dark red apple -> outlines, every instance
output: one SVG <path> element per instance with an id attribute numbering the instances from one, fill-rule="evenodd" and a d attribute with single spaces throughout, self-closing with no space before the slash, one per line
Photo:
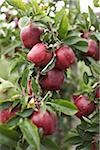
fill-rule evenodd
<path id="1" fill-rule="evenodd" d="M 82 116 L 85 116 L 86 117 L 92 113 L 95 109 L 96 108 L 94 102 L 90 102 L 88 99 L 88 97 L 84 96 L 80 95 L 82 96 L 80 96 L 75 99 L 74 100 L 75 105 L 76 105 L 79 111 L 76 113 L 76 115 L 78 118 L 82 118 Z"/>
<path id="2" fill-rule="evenodd" d="M 45 76 L 41 76 L 40 81 L 39 80 L 40 85 L 43 90 L 52 90 L 50 91 L 60 90 L 64 80 L 64 75 L 63 71 L 57 70 L 58 69 L 53 69 L 49 71 L 48 72 Z"/>
<path id="3" fill-rule="evenodd" d="M 28 60 L 33 62 L 34 63 L 36 67 L 45 66 L 51 59 L 53 55 L 52 52 L 48 52 L 46 45 L 43 43 L 39 43 L 35 45 L 30 51 L 27 56 L 27 58 Z"/>
<path id="4" fill-rule="evenodd" d="M 27 27 L 22 28 L 20 35 L 20 37 L 24 47 L 27 48 L 31 49 L 34 45 L 40 42 L 40 37 L 43 32 L 44 31 L 35 24 L 32 24 L 32 23 L 26 26 Z"/>
<path id="5" fill-rule="evenodd" d="M 0 123 L 6 123 L 10 118 L 15 116 L 15 115 L 18 110 L 18 108 L 13 109 L 11 112 L 9 109 L 5 109 L 0 111 Z"/>
<path id="6" fill-rule="evenodd" d="M 70 67 L 74 62 L 75 64 L 75 58 L 76 60 L 75 55 L 73 51 L 69 46 L 65 45 L 56 50 L 56 61 L 55 68 L 60 69 L 58 70 L 63 70 Z"/>
<path id="7" fill-rule="evenodd" d="M 100 59 L 100 47 L 97 47 L 96 53 L 94 57 L 93 58 L 97 61 L 99 61 Z"/>
<path id="8" fill-rule="evenodd" d="M 43 130 L 43 134 L 46 135 L 50 135 L 54 133 L 56 129 L 57 123 L 57 118 L 55 114 L 48 111 L 44 112 L 44 114 L 41 110 L 37 110 L 39 111 L 33 113 L 31 117 L 32 124 L 33 122 L 38 128 L 42 128 Z"/>
<path id="9" fill-rule="evenodd" d="M 95 95 L 96 98 L 100 98 L 100 87 L 97 87 Z"/>
<path id="10" fill-rule="evenodd" d="M 97 147 L 95 142 L 93 143 L 92 144 L 91 150 L 97 150 Z"/>
<path id="11" fill-rule="evenodd" d="M 91 57 L 95 57 L 97 49 L 97 44 L 94 40 L 90 39 L 88 41 L 88 49 L 86 55 Z"/>

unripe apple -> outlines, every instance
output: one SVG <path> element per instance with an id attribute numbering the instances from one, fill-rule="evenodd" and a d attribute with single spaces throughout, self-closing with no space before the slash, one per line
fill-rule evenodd
<path id="1" fill-rule="evenodd" d="M 60 69 L 58 70 L 63 70 L 70 67 L 74 62 L 75 64 L 75 55 L 73 51 L 69 46 L 65 45 L 63 46 L 62 46 L 58 49 L 56 51 L 56 61 L 55 68 Z"/>
<path id="2" fill-rule="evenodd" d="M 88 117 L 86 116 L 90 115 L 95 109 L 95 105 L 94 102 L 89 102 L 88 98 L 86 96 L 82 96 L 82 95 L 78 97 L 75 98 L 77 99 L 74 99 L 74 102 L 78 109 L 78 113 L 77 111 L 76 115 L 78 118 L 82 118 L 82 116 Z"/>
<path id="3" fill-rule="evenodd" d="M 39 43 L 35 45 L 29 52 L 27 56 L 27 58 L 28 60 L 33 62 L 34 63 L 36 67 L 45 66 L 51 59 L 53 55 L 52 52 L 48 52 L 46 45 L 43 43 Z"/>
<path id="4" fill-rule="evenodd" d="M 100 98 L 100 87 L 97 87 L 95 95 L 96 98 Z"/>
<path id="5" fill-rule="evenodd" d="M 43 76 L 41 77 L 39 82 L 42 89 L 45 90 L 52 90 L 50 91 L 60 90 L 64 80 L 64 75 L 63 71 L 57 70 L 58 69 L 53 69 L 49 71 L 48 72 L 45 76 Z"/>
<path id="6" fill-rule="evenodd" d="M 94 40 L 90 39 L 88 41 L 88 49 L 86 55 L 91 57 L 95 57 L 97 49 L 97 44 Z"/>
<path id="7" fill-rule="evenodd" d="M 31 49 L 34 45 L 40 42 L 40 37 L 43 32 L 43 30 L 37 26 L 35 25 L 37 24 L 32 24 L 32 23 L 22 28 L 20 35 L 20 37 L 24 47 L 27 48 Z"/>
<path id="8" fill-rule="evenodd" d="M 15 115 L 18 110 L 18 108 L 15 108 L 17 109 L 13 109 L 11 112 L 9 109 L 5 109 L 0 111 L 0 123 L 6 123 L 10 118 L 15 116 Z"/>
<path id="9" fill-rule="evenodd" d="M 50 135 L 54 133 L 56 129 L 57 123 L 57 118 L 55 114 L 48 111 L 45 111 L 44 114 L 41 110 L 37 110 L 39 111 L 33 113 L 31 117 L 32 124 L 33 122 L 38 128 L 42 128 L 43 130 L 43 134 L 46 135 Z"/>

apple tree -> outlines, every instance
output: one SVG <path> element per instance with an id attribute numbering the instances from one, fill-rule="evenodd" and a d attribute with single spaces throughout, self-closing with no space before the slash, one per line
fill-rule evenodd
<path id="1" fill-rule="evenodd" d="M 77 150 L 99 150 L 99 114 L 100 84 L 99 80 L 100 72 L 100 42 L 100 17 L 94 13 L 90 6 L 88 9 L 88 13 L 81 13 L 79 1 L 67 1 L 63 0 L 58 2 L 41 0 L 29 0 L 25 1 L 19 0 L 6 0 L 1 6 L 0 15 L 4 16 L 4 20 L 0 20 L 0 65 L 0 144 L 2 150 Z M 94 1 L 95 6 L 99 7 L 99 1 Z"/>

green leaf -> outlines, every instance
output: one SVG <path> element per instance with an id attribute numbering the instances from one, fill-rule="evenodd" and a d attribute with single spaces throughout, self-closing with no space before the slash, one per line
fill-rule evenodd
<path id="1" fill-rule="evenodd" d="M 46 28 L 47 28 L 48 23 L 54 22 L 53 21 L 53 19 L 48 16 L 46 15 L 48 14 L 41 12 L 43 13 L 40 13 L 35 16 L 34 15 L 34 20 L 38 25 L 39 26 Z"/>
<path id="2" fill-rule="evenodd" d="M 37 127 L 33 124 L 32 124 L 30 120 L 26 119 L 22 120 L 22 121 L 19 126 L 20 126 L 20 128 L 24 136 L 24 137 L 29 144 L 33 146 L 33 149 L 35 147 L 38 149 L 36 150 L 40 150 L 40 141 L 38 132 Z"/>
<path id="3" fill-rule="evenodd" d="M 100 32 L 95 32 L 90 36 L 94 36 L 93 35 L 98 39 L 96 40 L 100 41 Z"/>
<path id="4" fill-rule="evenodd" d="M 21 147 L 19 142 L 18 142 L 15 150 L 23 150 Z"/>
<path id="5" fill-rule="evenodd" d="M 91 63 L 91 66 L 95 72 L 99 75 L 100 75 L 100 67 L 99 63 L 98 63 L 91 58 L 88 58 Z"/>
<path id="6" fill-rule="evenodd" d="M 86 141 L 84 142 L 80 145 L 76 147 L 76 150 L 90 150 L 91 148 L 90 147 L 91 143 Z"/>
<path id="7" fill-rule="evenodd" d="M 34 149 L 33 148 L 33 146 L 29 145 L 26 149 L 27 150 L 33 150 L 36 148 L 34 146 Z"/>
<path id="8" fill-rule="evenodd" d="M 7 122 L 8 126 L 12 127 L 13 125 L 14 127 L 17 126 L 20 120 L 20 117 L 16 117 L 18 116 L 12 118 Z"/>
<path id="9" fill-rule="evenodd" d="M 65 13 L 62 18 L 61 22 L 60 23 L 59 30 L 58 31 L 60 40 L 61 39 L 65 39 L 66 36 L 68 31 L 68 22 L 67 13 Z"/>
<path id="10" fill-rule="evenodd" d="M 29 97 L 28 96 L 24 96 L 23 98 L 22 96 L 21 102 L 22 106 L 21 110 L 23 111 L 26 107 L 27 106 Z"/>
<path id="11" fill-rule="evenodd" d="M 13 42 L 4 48 L 3 47 L 3 51 L 1 51 L 2 53 L 0 54 L 6 54 L 10 52 L 14 51 L 14 48 L 21 45 L 21 41 L 17 41 L 15 42 L 16 41 Z"/>
<path id="12" fill-rule="evenodd" d="M 30 18 L 26 16 L 25 16 L 21 18 L 20 19 L 18 23 L 20 29 L 28 25 L 30 21 Z"/>
<path id="13" fill-rule="evenodd" d="M 92 123 L 91 120 L 83 116 L 84 121 L 87 123 L 91 124 Z"/>
<path id="14" fill-rule="evenodd" d="M 14 149 L 5 145 L 0 145 L 1 150 L 12 150 Z"/>
<path id="15" fill-rule="evenodd" d="M 87 84 L 89 83 L 89 78 L 87 72 L 84 72 L 83 77 L 84 83 Z"/>
<path id="16" fill-rule="evenodd" d="M 26 11 L 27 5 L 21 0 L 6 0 L 8 3 L 9 4 L 15 7 L 24 11 Z"/>
<path id="17" fill-rule="evenodd" d="M 50 138 L 45 138 L 42 140 L 42 144 L 47 148 L 45 149 L 52 150 L 60 150 L 58 145 Z"/>
<path id="18" fill-rule="evenodd" d="M 88 6 L 88 9 L 90 21 L 91 25 L 95 25 L 96 23 L 96 16 L 91 8 L 91 7 Z"/>
<path id="19" fill-rule="evenodd" d="M 69 138 L 64 142 L 66 142 L 71 145 L 76 145 L 82 142 L 82 140 L 80 136 L 74 136 Z"/>
<path id="20" fill-rule="evenodd" d="M 55 25 L 57 25 L 61 22 L 62 18 L 66 11 L 64 10 L 66 9 L 61 9 L 60 11 L 56 13 L 54 20 L 55 20 Z"/>
<path id="21" fill-rule="evenodd" d="M 15 114 L 24 118 L 28 117 L 32 114 L 33 110 L 34 109 L 27 109 L 22 112 L 19 112 Z"/>
<path id="22" fill-rule="evenodd" d="M 12 147 L 16 147 L 16 145 L 18 141 L 19 136 L 17 132 L 8 128 L 8 126 L 4 125 L 0 125 L 0 144 L 2 144 Z"/>
<path id="23" fill-rule="evenodd" d="M 1 83 L 0 86 L 0 92 L 5 92 L 9 89 L 14 88 L 14 85 L 9 81 L 3 80 L 5 81 Z"/>
<path id="24" fill-rule="evenodd" d="M 77 114 L 77 109 L 75 105 L 71 102 L 67 100 L 61 99 L 55 99 L 51 102 L 47 102 L 47 104 L 48 104 L 55 108 L 56 110 L 61 112 L 67 115 L 70 115 L 71 116 L 75 114 L 76 112 Z"/>
<path id="25" fill-rule="evenodd" d="M 88 48 L 88 42 L 85 40 L 81 40 L 74 45 L 72 46 L 77 49 L 78 49 L 78 50 L 86 53 L 88 51 L 87 46 Z"/>
<path id="26" fill-rule="evenodd" d="M 25 88 L 27 87 L 27 83 L 29 71 L 29 68 L 26 68 L 23 72 L 21 81 L 21 85 Z"/>
<path id="27" fill-rule="evenodd" d="M 51 60 L 41 72 L 41 74 L 45 75 L 48 71 L 54 68 L 56 60 L 56 56 L 55 54 Z"/>
<path id="28" fill-rule="evenodd" d="M 8 102 L 3 102 L 2 104 L 0 99 L 0 104 L 1 102 L 0 106 L 0 110 L 2 110 L 8 108 L 10 106 L 10 102 L 6 101 Z"/>
<path id="29" fill-rule="evenodd" d="M 76 31 L 72 31 L 74 30 L 70 31 L 69 30 L 67 37 L 67 38 L 70 37 L 80 37 L 80 32 Z"/>
<path id="30" fill-rule="evenodd" d="M 89 132 L 93 132 L 94 134 L 94 132 L 98 133 L 99 132 L 99 128 L 98 125 L 93 127 L 92 127 L 86 130 Z"/>
<path id="31" fill-rule="evenodd" d="M 30 0 L 31 5 L 34 9 L 34 11 L 35 13 L 40 11 L 40 8 L 36 0 Z"/>
<path id="32" fill-rule="evenodd" d="M 68 36 L 66 39 L 65 41 L 64 39 L 64 43 L 68 45 L 72 45 L 75 44 L 80 41 L 80 37 L 76 36 Z"/>
<path id="33" fill-rule="evenodd" d="M 33 77 L 32 78 L 32 88 L 35 94 L 36 93 L 38 92 L 38 87 L 39 89 L 38 85 Z"/>
<path id="34" fill-rule="evenodd" d="M 15 61 L 11 64 L 9 73 L 11 73 L 17 70 L 19 65 L 18 61 Z"/>

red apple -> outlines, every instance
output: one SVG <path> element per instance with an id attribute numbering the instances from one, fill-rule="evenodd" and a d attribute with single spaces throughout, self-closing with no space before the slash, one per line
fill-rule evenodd
<path id="1" fill-rule="evenodd" d="M 97 150 L 97 147 L 95 142 L 93 143 L 92 144 L 91 150 Z"/>
<path id="2" fill-rule="evenodd" d="M 58 49 L 56 51 L 56 61 L 55 68 L 60 69 L 58 70 L 63 70 L 70 67 L 74 62 L 75 64 L 75 55 L 73 51 L 69 46 L 65 45 L 63 46 L 62 46 Z"/>
<path id="3" fill-rule="evenodd" d="M 52 113 L 48 111 L 44 112 L 44 114 L 41 110 L 37 110 L 39 111 L 33 113 L 31 117 L 32 124 L 33 122 L 38 128 L 42 128 L 43 130 L 43 134 L 46 135 L 50 135 L 54 133 L 56 129 L 57 123 L 57 117 Z"/>
<path id="4" fill-rule="evenodd" d="M 0 111 L 0 123 L 6 123 L 10 118 L 15 116 L 15 115 L 18 110 L 18 108 L 13 109 L 11 112 L 9 109 L 5 109 Z"/>
<path id="5" fill-rule="evenodd" d="M 24 47 L 27 48 L 31 49 L 34 45 L 40 42 L 40 37 L 43 32 L 43 30 L 37 26 L 35 25 L 37 24 L 32 24 L 32 23 L 26 26 L 27 27 L 22 28 L 20 35 L 20 37 Z"/>
<path id="6" fill-rule="evenodd" d="M 28 60 L 33 62 L 34 63 L 36 67 L 44 66 L 51 60 L 52 56 L 52 52 L 48 52 L 46 45 L 43 43 L 39 43 L 35 45 L 30 51 L 27 56 L 27 58 Z"/>
<path id="7" fill-rule="evenodd" d="M 76 114 L 76 115 L 78 118 L 82 118 L 82 116 L 88 117 L 86 116 L 90 115 L 95 109 L 95 105 L 94 102 L 89 102 L 88 98 L 86 96 L 82 96 L 82 95 L 78 97 L 74 100 L 74 102 L 78 109 L 79 110 Z"/>
<path id="8" fill-rule="evenodd" d="M 100 98 L 100 87 L 97 87 L 95 95 L 96 98 Z"/>
<path id="9" fill-rule="evenodd" d="M 49 71 L 48 72 L 45 76 L 41 77 L 40 81 L 39 82 L 42 89 L 47 90 L 55 91 L 56 90 L 60 90 L 64 80 L 64 75 L 63 71 L 57 70 L 58 69 L 53 69 Z"/>
<path id="10" fill-rule="evenodd" d="M 95 57 L 97 49 L 97 44 L 94 40 L 90 39 L 88 41 L 88 50 L 86 54 L 86 55 L 91 57 Z"/>
<path id="11" fill-rule="evenodd" d="M 99 61 L 100 59 L 100 47 L 97 47 L 96 53 L 94 57 L 93 58 L 97 61 Z"/>

